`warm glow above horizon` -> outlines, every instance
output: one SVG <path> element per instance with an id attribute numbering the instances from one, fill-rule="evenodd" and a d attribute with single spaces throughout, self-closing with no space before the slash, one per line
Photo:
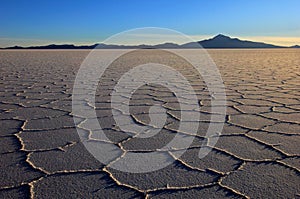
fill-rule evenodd
<path id="1" fill-rule="evenodd" d="M 34 46 L 54 44 L 63 44 L 86 45 L 91 45 L 97 43 L 102 43 L 102 41 L 92 40 L 87 39 L 82 41 L 73 41 L 69 40 L 63 41 L 45 40 L 39 39 L 14 38 L 0 38 L 0 47 L 21 46 L 27 47 L 30 46 Z M 225 34 L 230 37 L 233 38 L 237 38 L 241 40 L 245 40 L 257 42 L 264 42 L 264 43 L 276 45 L 281 46 L 287 46 L 287 47 L 296 45 L 300 45 L 300 37 L 289 37 L 267 36 L 233 36 L 229 35 Z M 121 42 L 121 40 L 119 44 L 127 45 L 128 44 L 134 44 L 132 45 L 141 44 L 159 44 L 169 42 L 173 43 L 182 44 L 185 42 L 181 41 L 175 41 L 171 39 L 167 41 L 161 40 L 147 40 L 145 37 L 145 40 L 141 40 L 138 42 L 131 43 L 125 42 Z M 216 35 L 192 35 L 190 36 L 193 40 L 198 41 L 206 39 L 210 39 Z M 113 43 L 116 44 L 118 43 Z"/>
<path id="2" fill-rule="evenodd" d="M 240 37 L 240 39 L 245 40 L 249 40 L 258 42 L 262 42 L 276 45 L 283 46 L 287 46 L 300 45 L 300 37 L 286 37 L 268 36 L 252 36 L 247 37 Z"/>

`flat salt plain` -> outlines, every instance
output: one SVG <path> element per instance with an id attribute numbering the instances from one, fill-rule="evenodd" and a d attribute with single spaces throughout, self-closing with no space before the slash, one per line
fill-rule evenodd
<path id="1" fill-rule="evenodd" d="M 245 50 L 237 49 L 235 50 L 207 50 L 218 66 L 226 87 L 227 101 L 226 123 L 217 143 L 203 160 L 198 158 L 199 147 L 205 140 L 204 135 L 208 127 L 211 105 L 205 84 L 195 81 L 193 85 L 201 105 L 198 134 L 192 144 L 180 158 L 166 168 L 154 172 L 137 174 L 120 172 L 100 163 L 84 148 L 77 134 L 72 115 L 72 90 L 77 70 L 90 51 L 68 50 L 23 50 L 0 51 L 0 79 L 0 150 L 1 154 L 0 165 L 0 198 L 153 198 L 300 198 L 300 49 L 269 49 Z M 160 103 L 168 112 L 167 123 L 160 133 L 151 138 L 137 139 L 115 128 L 109 102 L 111 92 L 117 76 L 126 64 L 118 63 L 109 71 L 96 97 L 95 107 L 100 124 L 104 126 L 107 137 L 124 151 L 152 151 L 163 146 L 171 140 L 175 133 L 189 133 L 176 131 L 180 119 L 178 102 L 172 92 L 156 85 L 146 85 L 137 91 L 132 98 L 130 112 L 137 123 L 141 125 L 149 123 L 148 111 L 153 102 Z M 184 66 L 175 61 L 179 70 L 196 79 Z M 138 59 L 147 59 L 147 53 L 152 50 L 143 50 Z M 84 127 L 84 118 L 77 118 L 78 122 Z M 175 149 L 166 154 L 174 158 Z M 86 137 L 92 140 L 92 133 L 86 132 Z M 159 58 L 160 54 L 152 51 L 151 55 Z M 130 65 L 133 58 L 123 62 Z"/>

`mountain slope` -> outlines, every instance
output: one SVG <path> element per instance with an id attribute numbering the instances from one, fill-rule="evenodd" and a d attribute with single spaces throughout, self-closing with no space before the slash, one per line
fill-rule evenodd
<path id="1" fill-rule="evenodd" d="M 263 42 L 244 41 L 237 38 L 233 38 L 220 34 L 210 39 L 199 41 L 197 42 L 204 48 L 283 48 L 282 46 L 278 46 L 270 44 L 262 43 Z M 192 43 L 188 43 L 188 44 L 181 45 L 184 47 L 194 46 L 196 45 Z"/>

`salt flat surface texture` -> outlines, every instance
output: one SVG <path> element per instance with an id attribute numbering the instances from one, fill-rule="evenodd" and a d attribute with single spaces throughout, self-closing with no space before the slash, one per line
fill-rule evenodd
<path id="1" fill-rule="evenodd" d="M 211 110 L 210 97 L 203 80 L 184 64 L 175 59 L 165 58 L 154 50 L 142 50 L 139 57 L 130 57 L 115 64 L 105 72 L 97 91 L 95 107 L 86 102 L 86 108 L 95 108 L 100 125 L 111 142 L 122 149 L 122 153 L 115 155 L 119 158 L 125 151 L 148 152 L 161 148 L 173 139 L 176 134 L 190 136 L 188 132 L 179 132 L 178 128 L 181 115 L 178 101 L 171 91 L 158 85 L 147 84 L 135 92 L 130 101 L 130 113 L 135 123 L 139 125 L 150 124 L 149 109 L 155 103 L 165 108 L 167 116 L 164 128 L 155 136 L 144 138 L 133 137 L 135 132 L 127 133 L 123 132 L 115 125 L 110 104 L 110 95 L 120 75 L 129 66 L 151 58 L 161 59 L 167 65 L 172 65 L 189 79 L 197 95 L 200 105 L 199 129 L 192 144 L 187 148 L 162 152 L 165 157 L 173 159 L 180 150 L 187 150 L 184 154 L 172 164 L 158 171 L 137 174 L 121 172 L 106 166 L 98 161 L 85 149 L 76 131 L 72 113 L 72 90 L 77 71 L 90 51 L 28 51 L 0 51 L 0 150 L 1 154 L 0 165 L 0 198 L 85 198 L 89 197 L 128 198 L 291 198 L 300 198 L 300 49 L 260 49 L 258 50 L 208 50 L 210 55 L 218 66 L 226 87 L 227 101 L 227 113 L 223 131 L 218 133 L 219 140 L 210 153 L 202 159 L 198 158 L 199 149 L 207 140 L 205 136 L 212 114 Z M 97 139 L 93 133 L 86 130 L 85 118 L 76 116 L 76 121 L 86 139 Z"/>

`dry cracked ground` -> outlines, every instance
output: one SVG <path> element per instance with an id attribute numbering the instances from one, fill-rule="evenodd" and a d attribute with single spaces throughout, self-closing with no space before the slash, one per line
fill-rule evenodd
<path id="1" fill-rule="evenodd" d="M 180 105 L 173 92 L 158 85 L 148 84 L 138 89 L 133 95 L 130 102 L 130 113 L 135 123 L 141 125 L 149 124 L 149 108 L 154 104 L 158 104 L 165 108 L 167 115 L 166 123 L 159 133 L 150 138 L 137 138 L 132 134 L 123 132 L 115 125 L 110 104 L 110 94 L 120 75 L 133 63 L 138 64 L 140 60 L 154 58 L 173 65 L 189 79 L 196 92 L 199 102 L 200 119 L 195 119 L 200 125 L 192 144 L 187 148 L 174 148 L 168 151 L 162 151 L 163 155 L 175 161 L 165 168 L 150 173 L 131 173 L 121 172 L 99 162 L 86 150 L 78 136 L 73 118 L 75 117 L 76 124 L 87 139 L 102 142 L 93 137 L 93 132 L 86 129 L 86 119 L 72 114 L 72 90 L 76 73 L 89 51 L 1 51 L 0 84 L 0 149 L 1 154 L 0 165 L 0 198 L 216 198 L 300 198 L 300 51 L 296 49 L 283 49 L 269 50 L 209 50 L 210 55 L 218 66 L 226 87 L 227 103 L 226 119 L 222 132 L 216 132 L 215 137 L 219 138 L 216 146 L 206 146 L 212 151 L 205 157 L 199 160 L 198 155 L 200 147 L 209 139 L 205 135 L 212 115 L 217 113 L 211 112 L 210 96 L 204 82 L 181 62 L 171 58 L 162 58 L 160 53 L 148 53 L 152 50 L 142 50 L 140 56 L 128 57 L 111 67 L 103 77 L 96 95 L 96 102 L 94 107 L 88 101 L 84 102 L 87 108 L 95 109 L 98 120 L 106 135 L 114 145 L 122 149 L 118 157 L 129 151 L 138 153 L 155 151 L 171 141 L 176 134 L 191 136 L 188 132 L 178 131 L 180 120 Z M 183 149 L 187 151 L 177 159 L 175 154 Z"/>

